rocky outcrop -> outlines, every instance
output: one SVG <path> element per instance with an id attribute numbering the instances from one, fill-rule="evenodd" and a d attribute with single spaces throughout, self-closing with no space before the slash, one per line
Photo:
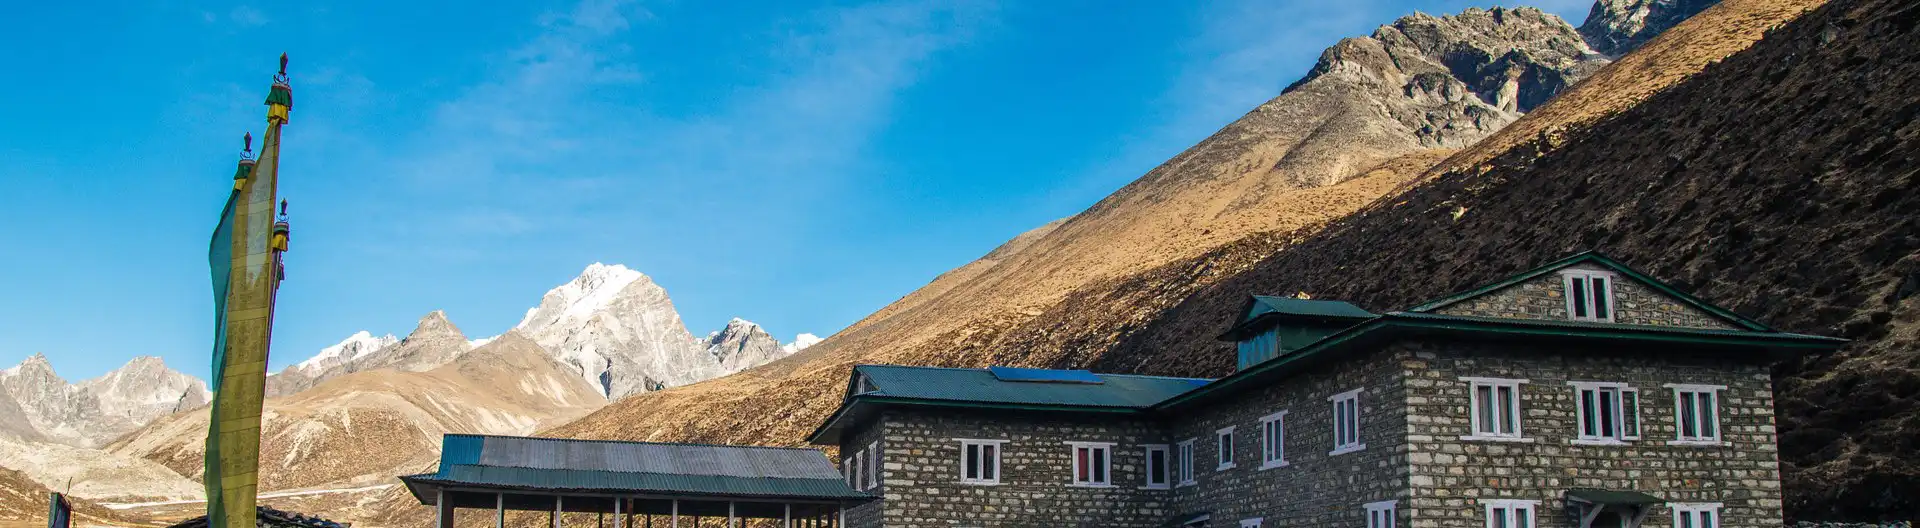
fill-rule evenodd
<path id="1" fill-rule="evenodd" d="M 757 324 L 734 317 L 723 330 L 711 334 L 700 342 L 706 352 L 718 362 L 724 371 L 733 372 L 768 362 L 791 353 Z"/>
<path id="2" fill-rule="evenodd" d="M 1720 0 L 1598 0 L 1591 9 L 1587 18 L 1578 31 L 1595 50 L 1616 57 L 1635 50 L 1666 30 L 1716 4 Z"/>
<path id="3" fill-rule="evenodd" d="M 530 310 L 514 330 L 539 343 L 610 399 L 647 390 L 648 379 L 659 385 L 676 386 L 719 375 L 719 362 L 699 348 L 681 320 L 665 290 L 644 274 L 622 266 L 594 263 L 573 280 L 547 292 L 538 306 Z"/>
<path id="4" fill-rule="evenodd" d="M 0 392 L 6 393 L 0 402 L 0 418 L 17 412 L 24 417 L 24 423 L 14 422 L 0 428 L 20 440 L 46 440 L 77 447 L 94 447 L 139 427 L 160 416 L 203 405 L 211 399 L 203 381 L 166 367 L 160 358 L 147 356 L 135 358 L 125 365 L 100 377 L 72 385 L 59 377 L 43 354 L 35 354 L 19 365 L 0 372 Z"/>

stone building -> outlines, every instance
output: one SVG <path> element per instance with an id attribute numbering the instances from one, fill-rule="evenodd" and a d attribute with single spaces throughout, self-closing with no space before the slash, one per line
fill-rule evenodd
<path id="1" fill-rule="evenodd" d="M 1599 254 L 1585 252 L 1473 290 L 1400 311 L 1373 313 L 1341 301 L 1255 296 L 1220 338 L 1237 344 L 1238 370 L 1227 378 L 1208 380 L 1014 368 L 962 369 L 866 365 L 854 368 L 842 406 L 808 438 L 814 444 L 838 446 L 847 483 L 882 498 L 848 511 L 849 527 L 1160 526 L 1419 528 L 1709 528 L 1782 525 L 1782 509 L 1769 366 L 1779 360 L 1841 346 L 1838 339 L 1782 332 L 1701 301 Z"/>

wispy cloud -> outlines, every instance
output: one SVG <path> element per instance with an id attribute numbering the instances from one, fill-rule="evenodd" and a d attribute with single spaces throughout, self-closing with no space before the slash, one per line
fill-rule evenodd
<path id="1" fill-rule="evenodd" d="M 449 244 L 483 243 L 473 236 L 523 234 L 595 223 L 591 205 L 622 197 L 625 211 L 634 209 L 633 198 L 661 200 L 660 195 L 702 190 L 702 182 L 726 182 L 730 188 L 754 189 L 756 183 L 805 174 L 812 185 L 828 185 L 820 178 L 856 162 L 859 153 L 890 118 L 894 95 L 916 82 L 937 52 L 963 44 L 995 12 L 991 4 L 975 2 L 887 2 L 814 12 L 785 26 L 772 52 L 771 78 L 724 94 L 711 111 L 689 118 L 663 118 L 624 94 L 646 87 L 649 66 L 629 48 L 634 33 L 672 22 L 627 1 L 588 0 L 567 11 L 539 16 L 540 34 L 497 57 L 487 82 L 452 91 L 456 96 L 438 105 L 421 132 L 405 142 L 409 154 L 390 171 L 423 192 L 446 194 L 435 214 L 467 220 L 440 223 L 451 230 Z"/>

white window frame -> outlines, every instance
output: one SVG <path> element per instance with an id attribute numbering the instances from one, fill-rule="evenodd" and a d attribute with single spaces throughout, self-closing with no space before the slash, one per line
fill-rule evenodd
<path id="1" fill-rule="evenodd" d="M 864 465 L 867 472 L 866 485 L 866 489 L 870 490 L 880 486 L 880 442 L 877 440 L 870 443 L 866 451 L 868 459 Z"/>
<path id="2" fill-rule="evenodd" d="M 1070 487 L 1112 487 L 1113 449 L 1115 444 L 1111 442 L 1092 442 L 1068 441 L 1070 460 Z M 1091 463 L 1095 451 L 1103 452 L 1102 462 L 1105 467 L 1098 472 L 1088 471 L 1089 479 L 1082 481 L 1079 476 L 1081 472 L 1079 453 L 1083 449 L 1088 450 L 1088 458 Z M 1098 480 L 1094 479 L 1095 475 L 1103 478 Z"/>
<path id="3" fill-rule="evenodd" d="M 1560 272 L 1563 282 L 1563 295 L 1565 299 L 1567 315 L 1570 320 L 1596 322 L 1614 322 L 1618 307 L 1613 293 L 1618 279 L 1614 273 L 1595 270 L 1565 270 Z M 1575 280 L 1586 281 L 1587 298 L 1584 306 L 1587 316 L 1575 316 L 1576 301 L 1573 294 L 1572 285 Z M 1605 318 L 1596 316 L 1593 299 L 1603 297 L 1607 309 Z M 1605 280 L 1605 285 L 1597 293 L 1592 287 L 1591 279 L 1597 277 Z"/>
<path id="4" fill-rule="evenodd" d="M 1237 426 L 1228 426 L 1215 431 L 1216 456 L 1217 464 L 1216 471 L 1224 471 L 1237 467 L 1235 455 L 1236 441 L 1234 434 Z"/>
<path id="5" fill-rule="evenodd" d="M 863 469 L 866 458 L 864 449 L 855 451 L 850 459 L 848 468 L 849 474 L 849 486 L 857 490 L 864 489 L 866 474 Z"/>
<path id="6" fill-rule="evenodd" d="M 1239 524 L 1241 528 L 1261 528 L 1263 523 L 1263 518 L 1250 518 L 1241 520 Z"/>
<path id="7" fill-rule="evenodd" d="M 1531 382 L 1527 379 L 1519 379 L 1480 377 L 1461 377 L 1460 380 L 1468 383 L 1469 423 L 1470 427 L 1469 434 L 1460 437 L 1461 440 L 1481 441 L 1532 442 L 1524 436 L 1522 393 L 1521 386 Z M 1493 407 L 1493 416 L 1484 416 L 1480 390 L 1483 386 L 1487 388 L 1496 401 Z M 1488 423 L 1499 424 L 1502 418 L 1512 417 L 1513 431 L 1482 431 L 1482 426 Z M 1502 388 L 1510 390 L 1513 398 L 1508 406 L 1498 401 L 1500 392 Z"/>
<path id="8" fill-rule="evenodd" d="M 856 487 L 854 456 L 843 457 L 842 463 L 842 467 L 845 479 L 849 487 Z"/>
<path id="9" fill-rule="evenodd" d="M 1538 513 L 1538 500 L 1508 499 L 1481 499 L 1485 514 L 1485 528 L 1538 528 L 1540 524 Z M 1526 511 L 1527 526 L 1521 526 L 1517 523 L 1519 511 Z M 1497 525 L 1496 520 L 1501 521 Z"/>
<path id="10" fill-rule="evenodd" d="M 1144 470 L 1143 479 L 1144 483 L 1141 489 L 1170 489 L 1175 477 L 1176 470 L 1172 450 L 1168 444 L 1145 444 L 1144 449 L 1145 458 L 1143 464 Z M 1162 481 L 1157 483 L 1153 481 L 1153 470 L 1156 465 L 1153 456 L 1157 451 L 1161 457 L 1158 467 L 1162 470 Z"/>
<path id="11" fill-rule="evenodd" d="M 873 392 L 877 392 L 877 387 L 873 385 L 869 376 L 861 373 L 855 383 L 854 391 L 856 395 L 865 394 Z"/>
<path id="12" fill-rule="evenodd" d="M 1361 431 L 1361 411 L 1359 396 L 1365 389 L 1355 389 L 1336 394 L 1328 398 L 1333 408 L 1332 418 L 1334 446 L 1328 455 L 1331 456 L 1360 451 L 1365 449 Z M 1343 413 L 1351 417 L 1351 431 L 1343 431 Z"/>
<path id="13" fill-rule="evenodd" d="M 1395 528 L 1397 521 L 1395 514 L 1397 507 L 1397 500 L 1388 500 L 1363 504 L 1366 514 L 1366 528 Z"/>
<path id="14" fill-rule="evenodd" d="M 1289 411 L 1282 410 L 1261 418 L 1261 455 L 1262 463 L 1259 469 L 1263 470 L 1289 466 L 1286 458 L 1285 439 L 1286 435 L 1285 418 Z"/>
<path id="15" fill-rule="evenodd" d="M 1176 444 L 1174 458 L 1176 462 L 1176 473 L 1171 477 L 1177 477 L 1175 487 L 1180 487 L 1196 485 L 1197 481 L 1193 466 L 1196 438 L 1189 438 Z"/>
<path id="16" fill-rule="evenodd" d="M 1639 411 L 1643 400 L 1637 388 L 1623 382 L 1568 381 L 1568 385 L 1574 388 L 1575 426 L 1576 437 L 1568 442 L 1578 445 L 1622 445 L 1642 438 L 1646 427 Z M 1586 429 L 1587 411 L 1583 394 L 1588 391 L 1595 392 L 1595 402 L 1597 407 L 1604 392 L 1609 390 L 1614 391 L 1612 409 L 1617 416 L 1611 431 L 1602 431 L 1597 435 L 1588 434 Z M 1595 420 L 1596 428 L 1604 426 L 1604 419 L 1598 416 Z M 1627 406 L 1626 400 L 1628 395 L 1632 395 L 1633 405 Z M 1628 431 L 1627 425 L 1629 421 L 1633 424 L 1632 431 Z"/>
<path id="17" fill-rule="evenodd" d="M 1667 503 L 1672 513 L 1672 527 L 1677 528 L 1683 528 L 1683 521 L 1689 522 L 1684 528 L 1719 528 L 1724 525 L 1721 513 L 1723 503 Z M 1703 512 L 1710 523 L 1701 523 Z"/>
<path id="18" fill-rule="evenodd" d="M 1717 446 L 1728 445 L 1721 436 L 1724 431 L 1722 418 L 1724 415 L 1721 394 L 1727 387 L 1723 385 L 1697 384 L 1666 384 L 1665 387 L 1672 389 L 1674 394 L 1674 422 L 1675 439 L 1666 443 L 1670 445 L 1684 445 Z M 1684 410 L 1684 404 L 1691 398 L 1698 400 L 1696 395 L 1705 395 L 1710 411 L 1710 416 L 1705 416 L 1696 409 L 1693 415 L 1695 419 L 1694 427 L 1696 431 L 1703 429 L 1703 425 L 1710 426 L 1712 435 L 1686 435 L 1688 414 Z"/>
<path id="19" fill-rule="evenodd" d="M 1002 470 L 1002 461 L 1006 440 L 970 439 L 954 439 L 960 445 L 960 451 L 958 465 L 958 480 L 961 484 L 978 485 L 1001 485 Z M 967 450 L 968 446 L 991 446 L 993 454 L 990 458 L 984 455 L 985 449 L 981 449 L 982 456 L 980 472 L 975 474 L 985 474 L 987 468 L 986 464 L 991 464 L 991 470 L 992 478 L 970 478 L 966 476 L 969 464 Z"/>

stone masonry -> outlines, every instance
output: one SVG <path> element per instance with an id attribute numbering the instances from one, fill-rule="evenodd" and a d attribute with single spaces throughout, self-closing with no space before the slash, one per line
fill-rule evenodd
<path id="1" fill-rule="evenodd" d="M 1541 276 L 1441 308 L 1435 313 L 1451 315 L 1556 320 L 1568 319 L 1565 283 L 1560 273 L 1549 273 Z M 1617 276 L 1613 283 L 1614 317 L 1615 323 L 1721 329 L 1738 329 L 1734 325 L 1703 311 L 1666 296 L 1647 286 L 1624 276 Z M 1583 264 L 1565 268 L 1571 270 L 1611 271 L 1595 265 Z"/>
<path id="2" fill-rule="evenodd" d="M 859 438 L 871 431 L 882 431 L 882 499 L 849 513 L 848 527 L 926 528 L 930 527 L 1049 526 L 1155 527 L 1171 516 L 1166 490 L 1141 490 L 1145 471 L 1143 445 L 1165 443 L 1158 426 L 1149 422 L 1124 417 L 1050 413 L 999 413 L 945 410 L 941 411 L 886 411 L 876 427 L 868 427 Z M 962 484 L 960 480 L 960 439 L 1004 440 L 1000 485 Z M 1071 459 L 1069 441 L 1113 442 L 1110 488 L 1071 487 Z M 884 521 L 866 510 L 884 509 Z"/>
<path id="3" fill-rule="evenodd" d="M 1540 345 L 1402 343 L 1394 346 L 1404 358 L 1412 498 L 1405 506 L 1413 514 L 1411 528 L 1481 528 L 1487 525 L 1480 499 L 1538 500 L 1539 528 L 1572 527 L 1561 497 L 1568 488 L 1632 489 L 1675 502 L 1721 502 L 1724 527 L 1780 526 L 1783 518 L 1769 368 L 1762 361 L 1732 361 L 1649 350 L 1639 354 L 1617 349 L 1547 347 Z M 1639 389 L 1641 438 L 1622 445 L 1576 445 L 1576 391 L 1567 381 L 1625 382 Z M 1469 386 L 1462 376 L 1528 380 L 1520 386 L 1521 441 L 1461 440 L 1470 433 Z M 1717 404 L 1723 446 L 1674 445 L 1676 422 L 1675 394 L 1669 383 L 1724 385 Z M 1672 526 L 1666 507 L 1656 507 L 1642 527 Z"/>
<path id="4" fill-rule="evenodd" d="M 1195 410 L 1178 412 L 1183 418 L 1171 426 L 1173 440 L 1195 439 L 1195 485 L 1176 488 L 1175 503 L 1181 512 L 1210 512 L 1210 526 L 1238 527 L 1243 519 L 1262 518 L 1264 527 L 1322 526 L 1365 527 L 1363 504 L 1405 498 L 1407 482 L 1405 395 L 1398 359 L 1391 354 L 1371 354 L 1358 357 L 1342 358 L 1279 383 L 1236 395 Z M 1361 451 L 1333 455 L 1333 406 L 1328 397 L 1354 389 L 1363 389 L 1359 396 Z M 1285 466 L 1262 470 L 1261 418 L 1284 410 Z M 1216 431 L 1233 425 L 1234 468 L 1219 471 Z"/>

